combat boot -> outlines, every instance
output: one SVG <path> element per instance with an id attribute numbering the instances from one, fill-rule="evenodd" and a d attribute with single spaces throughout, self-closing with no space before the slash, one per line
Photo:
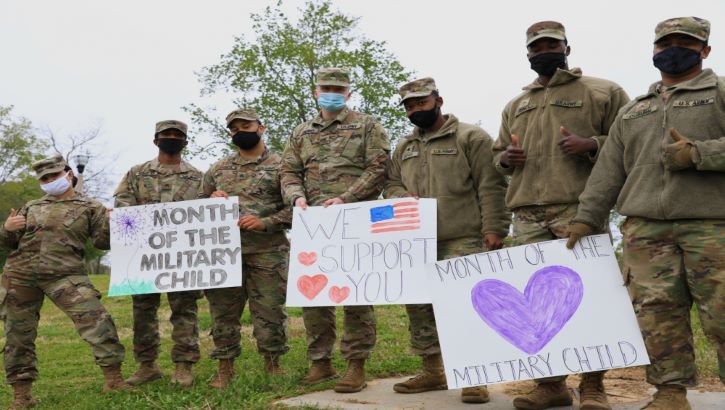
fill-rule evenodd
<path id="1" fill-rule="evenodd" d="M 209 384 L 211 388 L 221 389 L 226 388 L 229 384 L 233 378 L 235 374 L 234 367 L 234 359 L 219 359 L 218 369 L 217 373 Z"/>
<path id="2" fill-rule="evenodd" d="M 339 382 L 334 386 L 334 391 L 340 393 L 350 393 L 359 392 L 367 386 L 365 379 L 365 371 L 364 369 L 365 359 L 353 359 L 348 361 L 348 366 L 345 373 Z"/>
<path id="3" fill-rule="evenodd" d="M 685 387 L 676 385 L 657 385 L 657 391 L 654 395 L 653 400 L 640 409 L 645 410 L 692 410 L 692 409 L 686 397 L 687 391 Z"/>
<path id="4" fill-rule="evenodd" d="M 14 398 L 12 403 L 8 409 L 25 409 L 33 407 L 38 404 L 38 401 L 32 397 L 32 382 L 28 381 L 19 381 L 12 384 Z"/>
<path id="5" fill-rule="evenodd" d="M 154 361 L 143 361 L 140 365 L 137 371 L 130 377 L 125 382 L 133 386 L 137 386 L 143 384 L 163 378 L 163 373 Z"/>
<path id="6" fill-rule="evenodd" d="M 113 365 L 111 366 L 101 367 L 104 376 L 104 380 L 103 393 L 106 393 L 114 391 L 130 391 L 134 392 L 138 390 L 131 385 L 123 380 L 121 373 L 121 365 Z"/>
<path id="7" fill-rule="evenodd" d="M 513 402 L 514 408 L 524 410 L 538 410 L 550 407 L 571 405 L 573 401 L 571 394 L 566 385 L 565 381 L 540 383 L 530 392 L 523 396 L 516 397 Z"/>
<path id="8" fill-rule="evenodd" d="M 478 386 L 472 387 L 463 388 L 461 394 L 461 401 L 465 403 L 486 403 L 490 401 L 489 393 L 486 386 Z"/>
<path id="9" fill-rule="evenodd" d="M 194 376 L 192 372 L 192 362 L 177 362 L 175 371 L 171 378 L 171 382 L 177 384 L 182 387 L 187 388 L 192 387 L 194 380 Z"/>
<path id="10" fill-rule="evenodd" d="M 333 367 L 332 367 L 330 359 L 322 359 L 320 360 L 314 360 L 306 376 L 301 380 L 301 384 L 306 385 L 310 385 L 320 383 L 334 378 L 338 375 Z"/>
<path id="11" fill-rule="evenodd" d="M 277 376 L 282 377 L 287 375 L 285 371 L 280 367 L 279 360 L 279 356 L 269 354 L 265 354 L 264 357 L 265 362 L 264 364 L 264 368 L 267 373 L 272 376 Z"/>
<path id="12" fill-rule="evenodd" d="M 447 390 L 447 384 L 441 354 L 427 355 L 423 357 L 422 368 L 422 372 L 404 382 L 396 383 L 393 387 L 394 391 L 401 393 L 417 393 L 435 390 Z"/>
<path id="13" fill-rule="evenodd" d="M 593 373 L 583 373 L 579 386 L 580 398 L 580 410 L 611 410 L 612 408 L 608 402 L 607 396 L 603 384 L 604 372 L 597 372 Z"/>

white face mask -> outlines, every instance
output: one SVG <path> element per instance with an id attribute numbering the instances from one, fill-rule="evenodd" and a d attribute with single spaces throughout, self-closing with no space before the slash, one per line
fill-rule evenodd
<path id="1" fill-rule="evenodd" d="M 59 196 L 64 193 L 70 188 L 71 184 L 67 179 L 68 174 L 66 173 L 65 175 L 51 182 L 45 184 L 41 184 L 41 189 L 48 194 L 55 196 Z"/>

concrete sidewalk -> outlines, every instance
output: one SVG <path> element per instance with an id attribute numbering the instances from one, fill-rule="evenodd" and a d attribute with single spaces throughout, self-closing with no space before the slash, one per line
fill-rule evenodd
<path id="1" fill-rule="evenodd" d="M 490 385 L 491 401 L 485 404 L 465 404 L 460 401 L 460 390 L 438 391 L 407 395 L 395 393 L 392 388 L 393 384 L 408 379 L 408 377 L 394 378 L 373 380 L 368 382 L 368 387 L 359 393 L 349 394 L 338 394 L 331 390 L 322 391 L 282 400 L 276 403 L 293 408 L 303 406 L 312 406 L 324 409 L 369 410 L 377 409 L 382 410 L 428 410 L 447 409 L 456 410 L 460 409 L 505 410 L 513 410 L 512 398 L 504 393 L 503 385 Z M 725 393 L 719 392 L 702 393 L 697 391 L 688 391 L 688 398 L 694 410 L 725 410 Z M 619 404 L 612 406 L 616 410 L 636 410 L 646 403 L 646 400 L 639 403 Z M 579 409 L 575 400 L 575 406 L 559 407 L 556 409 Z"/>

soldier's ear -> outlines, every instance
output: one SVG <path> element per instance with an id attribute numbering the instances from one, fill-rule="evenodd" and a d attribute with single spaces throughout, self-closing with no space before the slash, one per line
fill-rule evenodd
<path id="1" fill-rule="evenodd" d="M 569 56 L 571 51 L 571 48 L 568 44 L 566 47 L 565 55 L 568 56 Z"/>
<path id="2" fill-rule="evenodd" d="M 711 51 L 711 47 L 712 46 L 708 45 L 704 47 L 702 53 L 701 51 L 701 56 L 703 60 L 707 58 L 709 55 Z"/>
<path id="3" fill-rule="evenodd" d="M 258 134 L 261 136 L 259 137 L 263 136 L 266 129 L 265 125 L 259 124 L 258 129 Z"/>

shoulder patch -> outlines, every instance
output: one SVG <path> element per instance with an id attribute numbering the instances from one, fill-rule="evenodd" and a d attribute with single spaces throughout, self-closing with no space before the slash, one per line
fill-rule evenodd
<path id="1" fill-rule="evenodd" d="M 709 104 L 713 104 L 715 100 L 714 96 L 706 99 L 681 100 L 675 100 L 673 103 L 673 107 L 691 107 Z"/>

